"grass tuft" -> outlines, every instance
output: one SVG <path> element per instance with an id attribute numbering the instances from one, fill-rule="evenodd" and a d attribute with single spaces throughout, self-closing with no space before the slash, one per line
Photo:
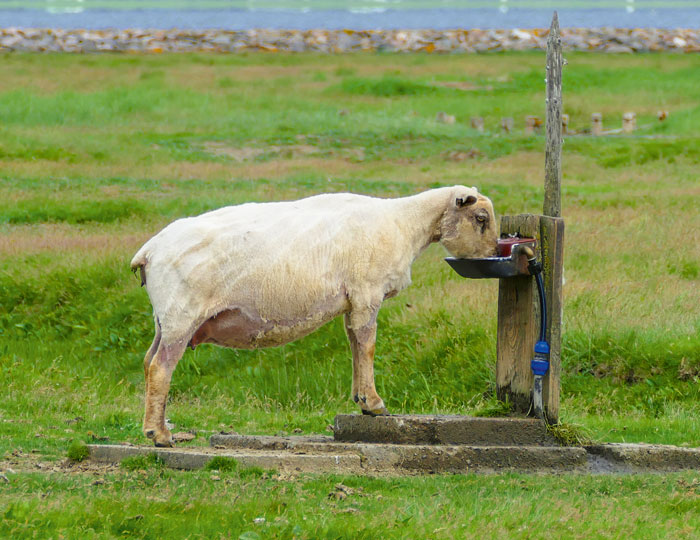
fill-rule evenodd
<path id="1" fill-rule="evenodd" d="M 239 471 L 240 465 L 238 461 L 232 458 L 220 456 L 216 456 L 206 463 L 204 468 L 209 471 L 230 472 Z"/>
<path id="2" fill-rule="evenodd" d="M 267 478 L 272 476 L 276 474 L 276 471 L 271 469 L 270 470 L 266 470 L 256 466 L 242 468 L 239 472 L 239 478 L 244 479 Z"/>
<path id="3" fill-rule="evenodd" d="M 473 416 L 480 417 L 505 417 L 510 415 L 513 409 L 508 400 L 504 401 L 501 401 L 493 397 L 492 399 L 482 402 L 473 413 Z"/>
<path id="4" fill-rule="evenodd" d="M 560 444 L 563 446 L 586 446 L 594 443 L 589 431 L 584 426 L 570 423 L 560 423 L 558 424 L 547 424 L 547 430 L 552 437 Z"/>
<path id="5" fill-rule="evenodd" d="M 130 471 L 141 470 L 161 469 L 165 466 L 163 460 L 155 453 L 150 453 L 145 455 L 140 455 L 128 457 L 124 459 L 120 462 L 120 466 L 125 469 Z"/>
<path id="6" fill-rule="evenodd" d="M 439 88 L 407 79 L 394 76 L 386 76 L 378 79 L 353 77 L 344 79 L 340 84 L 340 89 L 347 94 L 356 95 L 366 95 L 378 97 L 390 97 L 405 96 L 428 95 L 437 93 L 440 89 Z"/>
<path id="7" fill-rule="evenodd" d="M 73 441 L 69 447 L 67 453 L 67 457 L 71 460 L 76 462 L 80 462 L 89 457 L 90 452 L 87 446 L 84 442 L 80 441 Z"/>

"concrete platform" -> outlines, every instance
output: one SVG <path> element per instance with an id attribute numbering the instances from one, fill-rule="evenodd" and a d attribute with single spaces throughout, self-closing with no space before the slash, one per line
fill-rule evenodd
<path id="1" fill-rule="evenodd" d="M 289 474 L 308 473 L 326 473 L 372 475 L 401 475 L 443 473 L 494 473 L 512 471 L 518 472 L 610 474 L 616 473 L 665 472 L 684 470 L 700 470 L 700 448 L 684 448 L 661 445 L 633 444 L 607 444 L 584 447 L 429 445 L 405 445 L 336 442 L 329 437 L 286 437 L 227 435 L 213 435 L 212 442 L 217 447 L 198 447 L 163 449 L 150 446 L 88 445 L 91 459 L 98 462 L 118 463 L 126 457 L 156 453 L 168 467 L 182 469 L 200 469 L 216 456 L 236 459 L 242 467 L 256 466 Z"/>
<path id="2" fill-rule="evenodd" d="M 337 415 L 334 436 L 255 436 L 221 433 L 210 437 L 210 447 L 196 447 L 183 444 L 176 448 L 162 449 L 149 446 L 89 445 L 91 459 L 100 462 L 117 463 L 129 456 L 157 454 L 167 466 L 180 469 L 196 469 L 204 467 L 214 456 L 235 459 L 243 467 L 255 466 L 288 474 L 305 473 L 324 473 L 374 475 L 402 475 L 444 473 L 496 473 L 500 472 L 583 473 L 601 474 L 612 473 L 661 472 L 692 469 L 700 471 L 700 448 L 687 448 L 659 445 L 633 444 L 607 444 L 584 447 L 563 447 L 556 444 L 539 420 L 512 418 L 476 418 L 456 416 L 407 415 L 379 417 L 355 415 Z"/>
<path id="3" fill-rule="evenodd" d="M 411 444 L 496 446 L 557 446 L 556 441 L 549 435 L 543 422 L 537 419 L 523 418 L 487 418 L 445 415 L 394 415 L 374 417 L 363 415 L 336 415 L 334 425 L 334 437 L 336 441 L 376 443 Z"/>
<path id="4" fill-rule="evenodd" d="M 586 451 L 582 448 L 531 446 L 406 445 L 336 442 L 330 438 L 310 437 L 289 437 L 218 435 L 212 437 L 213 448 L 183 448 L 167 449 L 113 445 L 89 445 L 91 459 L 98 461 L 117 463 L 126 457 L 156 453 L 170 468 L 193 469 L 204 467 L 215 455 L 237 459 L 242 466 L 255 466 L 287 473 L 314 472 L 321 473 L 394 475 L 448 473 L 489 473 L 511 471 L 540 472 L 586 472 L 588 460 Z"/>
<path id="5" fill-rule="evenodd" d="M 700 471 L 700 448 L 688 448 L 665 445 L 635 444 L 626 443 L 596 445 L 585 447 L 590 457 L 591 467 L 595 469 L 595 463 L 601 463 L 617 472 L 667 472 L 692 469 Z"/>
<path id="6" fill-rule="evenodd" d="M 227 450 L 204 447 L 176 448 L 155 448 L 151 446 L 94 445 L 88 445 L 91 459 L 98 462 L 111 463 L 118 463 L 129 457 L 154 454 L 161 458 L 166 466 L 177 469 L 191 470 L 204 468 L 215 456 L 235 459 L 241 467 L 259 467 L 265 469 L 273 469 L 279 472 L 293 474 L 326 472 L 356 474 L 362 474 L 363 470 L 360 456 L 356 454 L 335 455 L 331 453 L 304 455 L 286 452 L 264 451 Z"/>

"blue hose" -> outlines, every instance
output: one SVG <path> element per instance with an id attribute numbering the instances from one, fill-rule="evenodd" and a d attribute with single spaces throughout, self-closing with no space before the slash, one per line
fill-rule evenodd
<path id="1" fill-rule="evenodd" d="M 549 360 L 550 348 L 546 338 L 546 299 L 544 290 L 544 286 L 541 274 L 542 270 L 542 266 L 534 257 L 528 261 L 528 268 L 530 273 L 535 277 L 539 294 L 540 312 L 540 330 L 539 339 L 535 345 L 534 350 L 535 354 L 531 362 L 531 368 L 534 374 L 533 405 L 536 417 L 545 419 L 542 394 L 542 381 L 549 368 Z"/>
<path id="2" fill-rule="evenodd" d="M 546 342 L 546 301 L 543 282 L 541 270 L 535 274 L 539 296 L 541 317 L 539 342 Z"/>
<path id="3" fill-rule="evenodd" d="M 549 368 L 549 358 L 550 348 L 546 338 L 546 300 L 541 272 L 541 266 L 540 271 L 535 274 L 539 296 L 540 306 L 540 332 L 539 339 L 534 348 L 535 355 L 531 363 L 531 369 L 535 375 L 545 376 Z"/>

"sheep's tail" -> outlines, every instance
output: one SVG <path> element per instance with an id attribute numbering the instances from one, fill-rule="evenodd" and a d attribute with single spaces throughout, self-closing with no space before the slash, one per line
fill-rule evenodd
<path id="1" fill-rule="evenodd" d="M 143 246 L 136 254 L 133 258 L 130 264 L 130 268 L 135 274 L 137 270 L 140 272 L 141 285 L 142 287 L 146 285 L 146 277 L 145 266 L 147 263 L 147 259 L 146 246 Z"/>

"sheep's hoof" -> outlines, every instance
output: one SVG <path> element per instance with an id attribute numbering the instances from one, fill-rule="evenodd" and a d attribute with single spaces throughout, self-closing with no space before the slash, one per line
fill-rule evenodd
<path id="1" fill-rule="evenodd" d="M 144 431 L 144 435 L 149 439 L 153 440 L 155 447 L 173 447 L 174 445 L 172 437 L 169 431 L 165 430 L 160 432 L 156 429 L 148 429 Z"/>
<path id="2" fill-rule="evenodd" d="M 368 415 L 373 417 L 380 416 L 387 416 L 390 414 L 387 409 L 386 407 L 383 407 L 379 409 L 368 410 L 362 409 L 362 414 L 364 415 Z"/>
<path id="3" fill-rule="evenodd" d="M 155 447 L 166 448 L 171 447 L 175 446 L 174 445 L 172 440 L 166 440 L 164 441 L 154 441 L 154 442 Z"/>

